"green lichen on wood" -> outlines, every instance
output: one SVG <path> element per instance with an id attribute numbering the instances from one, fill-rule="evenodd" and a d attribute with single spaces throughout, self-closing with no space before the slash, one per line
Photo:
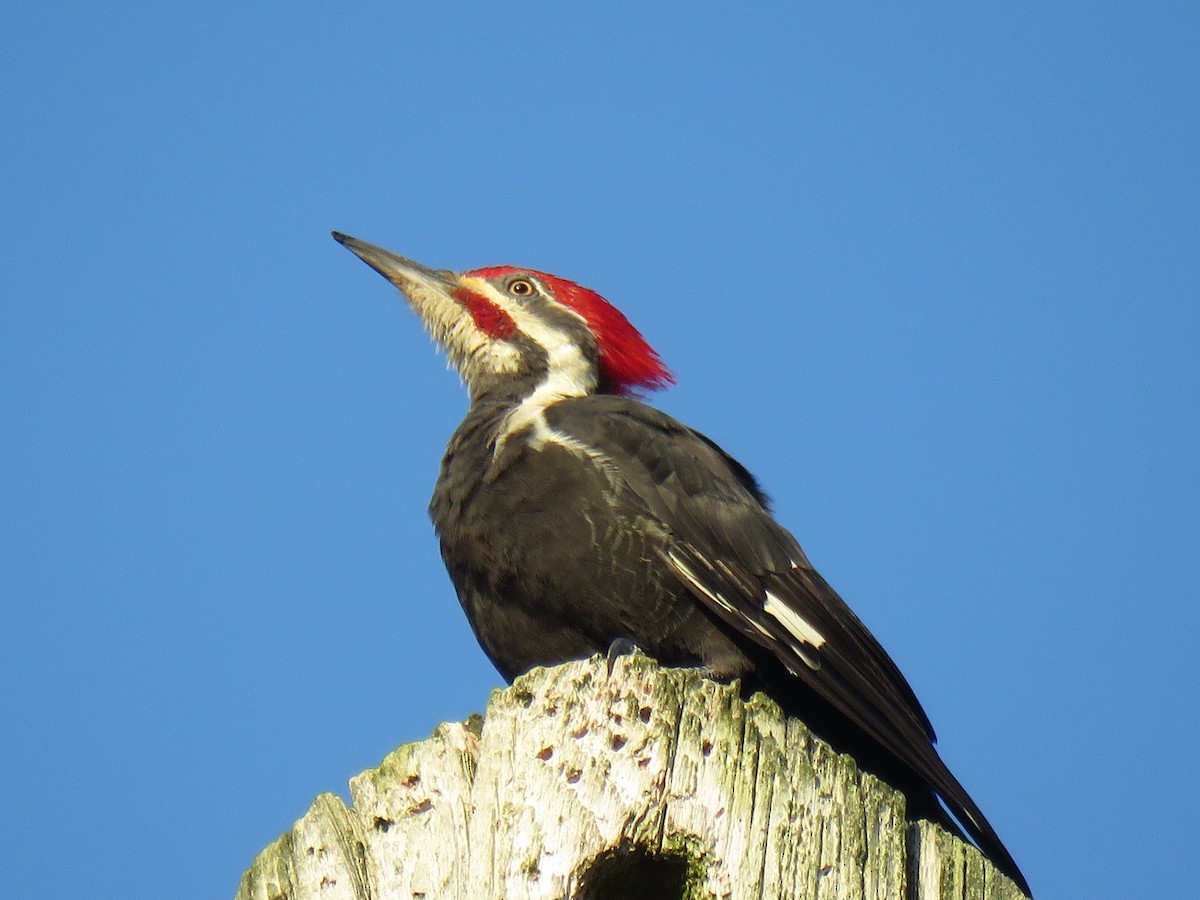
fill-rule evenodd
<path id="1" fill-rule="evenodd" d="M 962 841 L 929 822 L 921 821 L 909 825 L 908 842 L 910 857 L 910 878 L 918 889 L 920 898 L 931 900 L 1026 900 L 1025 896 L 1011 880 L 994 868 L 978 849 Z"/>
<path id="2" fill-rule="evenodd" d="M 739 686 L 714 682 L 695 670 L 664 668 L 636 653 L 618 658 L 611 669 L 603 657 L 533 671 L 492 695 L 485 720 L 441 726 L 428 741 L 403 746 L 351 781 L 352 806 L 324 794 L 293 830 L 262 852 L 243 878 L 237 900 L 365 900 L 376 897 L 478 900 L 607 897 L 632 884 L 630 872 L 664 896 L 703 900 L 772 897 L 838 897 L 847 900 L 1019 900 L 1021 893 L 974 850 L 927 823 L 908 829 L 902 795 L 860 771 L 760 694 L 742 702 Z"/>
<path id="3" fill-rule="evenodd" d="M 293 900 L 293 886 L 296 880 L 294 870 L 291 864 L 293 839 L 290 832 L 284 834 L 262 850 L 243 875 L 236 896 L 236 900 Z"/>

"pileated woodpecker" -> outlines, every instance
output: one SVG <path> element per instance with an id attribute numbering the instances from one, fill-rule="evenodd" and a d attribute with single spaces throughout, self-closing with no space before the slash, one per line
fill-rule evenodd
<path id="1" fill-rule="evenodd" d="M 792 535 L 775 521 L 754 477 L 714 442 L 629 395 L 674 381 L 657 354 L 621 313 L 593 291 L 547 273 L 501 265 L 458 274 L 430 268 L 335 231 L 333 237 L 399 288 L 458 370 L 470 394 L 470 409 L 448 445 L 430 507 L 446 566 L 478 641 L 508 681 L 528 670 L 634 644 L 668 666 L 700 666 L 719 679 L 739 678 L 749 689 L 762 689 L 838 748 L 906 794 L 911 815 L 931 818 L 957 831 L 939 799 L 983 852 L 1028 894 L 1028 884 L 991 825 L 936 752 L 931 724 L 899 669 L 853 612 L 815 570 Z"/>

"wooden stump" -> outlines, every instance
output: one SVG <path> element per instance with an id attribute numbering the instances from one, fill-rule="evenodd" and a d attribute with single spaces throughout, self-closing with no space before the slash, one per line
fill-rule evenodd
<path id="1" fill-rule="evenodd" d="M 291 830 L 263 851 L 243 877 L 236 900 L 652 900 L 737 900 L 744 898 L 818 898 L 916 900 L 1017 900 L 1025 896 L 973 848 L 929 823 L 906 823 L 903 796 L 854 766 L 760 694 L 743 703 L 735 686 L 717 684 L 693 670 L 666 669 L 637 654 L 618 659 L 610 675 L 602 657 L 531 672 L 492 696 L 485 719 L 441 725 L 428 740 L 399 747 L 376 768 L 351 779 L 351 807 L 332 794 L 321 795 Z"/>

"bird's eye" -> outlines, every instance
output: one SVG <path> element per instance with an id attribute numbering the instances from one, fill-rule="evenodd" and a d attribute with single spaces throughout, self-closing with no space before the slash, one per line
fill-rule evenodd
<path id="1" fill-rule="evenodd" d="M 508 288 L 509 293 L 518 297 L 525 297 L 530 296 L 536 292 L 533 283 L 527 279 L 521 278 L 516 279 L 509 283 Z"/>

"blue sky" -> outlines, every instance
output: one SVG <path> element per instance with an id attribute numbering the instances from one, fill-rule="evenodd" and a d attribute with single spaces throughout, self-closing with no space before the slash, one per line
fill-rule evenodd
<path id="1" fill-rule="evenodd" d="M 654 402 L 721 442 L 764 481 L 781 519 L 904 668 L 940 732 L 942 753 L 991 818 L 1042 898 L 1193 893 L 1196 778 L 1200 403 L 1200 15 L 1193 4 L 934 4 L 918 9 L 692 4 L 104 4 L 79 1 L 6 6 L 0 29 L 0 248 L 0 601 L 3 613 L 0 853 L 7 897 L 230 897 L 242 869 L 322 791 L 346 792 L 346 780 L 401 744 L 481 708 L 499 680 L 474 643 L 442 569 L 425 508 L 443 446 L 465 408 L 465 395 L 396 293 L 327 236 L 334 227 L 440 268 L 519 263 L 596 287 L 629 314 L 676 372 L 680 385 Z"/>

